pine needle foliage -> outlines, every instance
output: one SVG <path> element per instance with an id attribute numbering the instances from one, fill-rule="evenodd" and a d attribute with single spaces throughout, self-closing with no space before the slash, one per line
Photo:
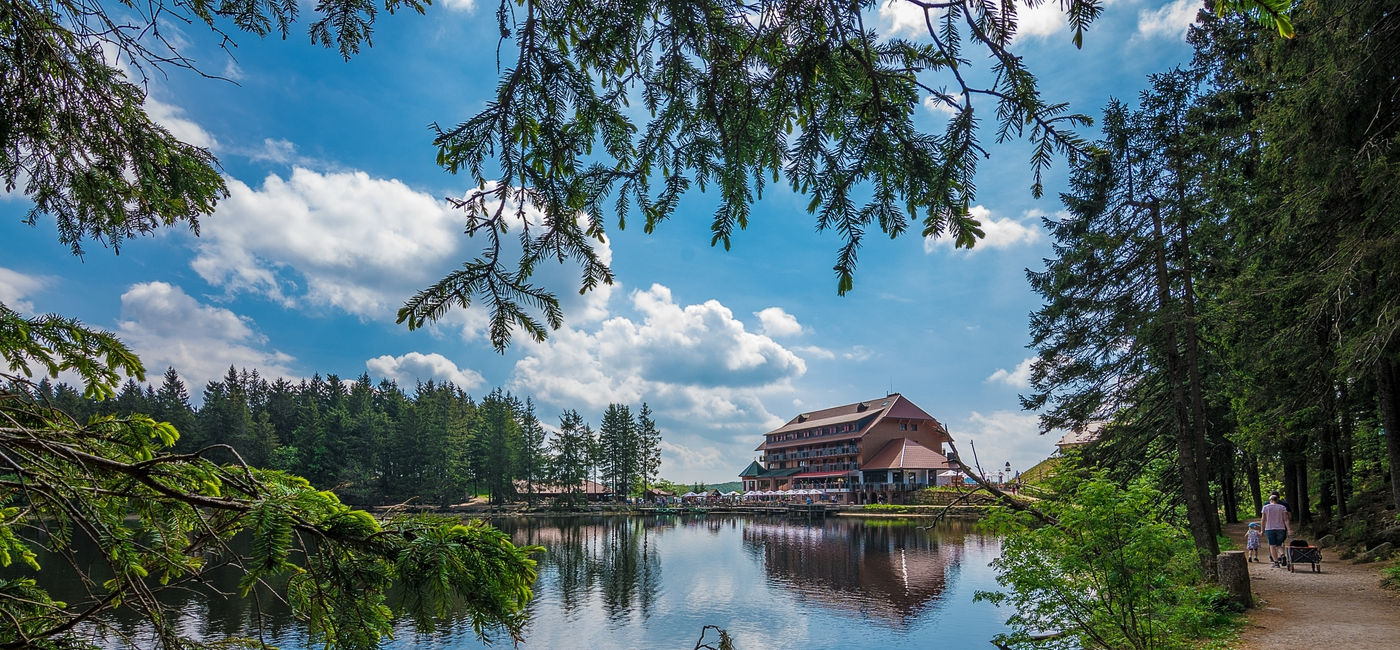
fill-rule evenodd
<path id="1" fill-rule="evenodd" d="M 213 447 L 186 454 L 167 453 L 179 435 L 171 425 L 143 416 L 96 416 L 82 423 L 16 389 L 23 380 L 6 374 L 10 387 L 0 393 L 0 565 L 9 577 L 1 582 L 0 617 L 12 624 L 0 627 L 0 648 L 27 645 L 65 637 L 81 625 L 86 632 L 122 633 L 109 627 L 103 613 L 120 607 L 145 618 L 161 647 L 184 647 L 161 591 L 201 589 L 211 571 L 229 566 L 242 572 L 236 596 L 248 597 L 254 590 L 281 595 L 305 623 L 313 641 L 333 648 L 375 648 L 402 616 L 429 632 L 452 604 L 465 613 L 482 639 L 499 633 L 519 640 L 535 574 L 534 547 L 515 547 L 503 533 L 488 526 L 435 518 L 398 516 L 382 520 L 342 504 L 333 493 L 314 489 L 306 480 L 285 473 L 207 460 Z M 79 571 L 84 599 L 59 603 L 40 584 L 37 548 L 44 548 L 74 567 L 86 545 L 96 545 L 107 579 Z M 391 603 L 390 588 L 402 584 L 414 595 Z M 250 538 L 247 551 L 231 542 L 239 535 Z"/>

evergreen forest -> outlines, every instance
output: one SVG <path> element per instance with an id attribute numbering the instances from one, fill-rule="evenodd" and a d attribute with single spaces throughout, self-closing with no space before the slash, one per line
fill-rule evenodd
<path id="1" fill-rule="evenodd" d="M 96 416 L 124 417 L 142 413 L 172 424 L 181 434 L 170 453 L 197 454 L 221 463 L 240 463 L 302 476 L 318 488 L 334 491 L 343 501 L 362 506 L 408 504 L 444 506 L 461 504 L 479 495 L 495 504 L 538 500 L 537 488 L 560 486 L 567 502 L 584 499 L 583 480 L 594 480 L 609 488 L 608 498 L 619 500 L 641 496 L 645 488 L 668 483 L 658 477 L 661 435 L 645 402 L 634 416 L 628 405 L 610 404 L 597 428 L 587 425 L 575 410 L 565 411 L 553 436 L 536 416 L 534 402 L 496 389 L 477 400 L 450 382 L 422 382 L 409 393 L 388 379 L 373 384 L 367 374 L 347 383 L 334 374 L 293 382 L 283 378 L 268 381 L 257 370 L 229 368 L 224 378 L 207 383 L 197 408 L 176 369 L 168 367 L 158 387 L 128 379 L 110 400 L 85 398 L 74 386 L 42 380 L 29 388 L 19 383 L 11 388 L 84 422 Z"/>

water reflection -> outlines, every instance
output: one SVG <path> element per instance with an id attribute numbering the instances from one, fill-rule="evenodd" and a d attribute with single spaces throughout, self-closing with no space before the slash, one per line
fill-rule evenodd
<path id="1" fill-rule="evenodd" d="M 543 546 L 525 648 L 690 648 L 703 625 L 716 624 L 731 630 L 744 648 L 797 648 L 860 645 L 887 648 L 926 648 L 931 638 L 948 648 L 981 645 L 1002 628 L 1005 615 L 984 603 L 972 603 L 972 591 L 995 587 L 988 563 L 999 552 L 996 540 L 979 535 L 966 525 L 946 525 L 923 531 L 913 522 L 835 518 L 809 525 L 780 519 L 675 515 L 654 517 L 509 518 L 492 520 L 518 543 Z M 271 594 L 261 595 L 261 615 L 252 601 L 219 597 L 218 592 L 234 593 L 238 576 L 231 572 L 216 574 L 207 586 L 171 594 L 169 602 L 183 612 L 178 628 L 196 639 L 214 639 L 231 636 L 256 636 L 284 648 L 308 648 L 305 632 Z M 482 648 L 468 622 L 453 619 L 431 636 L 419 636 L 404 624 L 388 648 Z M 140 641 L 141 621 L 127 617 L 108 620 L 130 636 L 125 642 L 107 637 L 104 646 L 151 647 Z M 54 596 L 76 601 L 85 593 L 79 582 L 60 579 Z"/>
<path id="2" fill-rule="evenodd" d="M 657 529 L 669 527 L 655 519 L 624 517 L 601 518 L 533 519 L 492 522 L 510 533 L 516 544 L 530 544 L 544 546 L 547 552 L 540 560 L 540 571 L 554 576 L 555 593 L 565 614 L 575 614 L 587 600 L 589 594 L 595 592 L 599 595 L 609 620 L 622 622 L 635 615 L 645 620 L 650 614 L 654 600 L 660 589 L 661 563 L 653 541 Z"/>
<path id="3" fill-rule="evenodd" d="M 944 591 L 948 571 L 961 561 L 957 544 L 940 544 L 938 538 L 909 525 L 871 525 L 864 522 L 839 521 L 806 527 L 798 527 L 780 523 L 752 523 L 744 528 L 744 547 L 760 555 L 769 579 L 798 594 L 807 602 L 834 609 L 854 611 L 864 616 L 873 616 L 896 626 L 907 626 L 924 607 L 937 599 Z"/>

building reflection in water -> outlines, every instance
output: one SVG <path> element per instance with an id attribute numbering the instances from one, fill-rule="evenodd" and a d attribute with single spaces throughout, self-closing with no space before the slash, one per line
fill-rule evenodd
<path id="1" fill-rule="evenodd" d="M 746 551 L 760 559 L 769 580 L 794 593 L 806 603 L 835 610 L 852 611 L 895 627 L 908 627 L 922 611 L 936 603 L 946 588 L 950 572 L 957 572 L 962 556 L 966 525 L 954 524 L 941 525 L 936 534 L 907 521 L 835 519 L 805 527 L 779 521 L 772 522 L 752 521 L 744 527 L 743 540 Z"/>

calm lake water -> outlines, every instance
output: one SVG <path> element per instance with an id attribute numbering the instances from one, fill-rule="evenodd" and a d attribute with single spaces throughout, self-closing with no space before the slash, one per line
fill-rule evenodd
<path id="1" fill-rule="evenodd" d="M 1007 613 L 973 600 L 974 591 L 996 588 L 989 562 L 999 554 L 997 539 L 976 533 L 971 525 L 955 522 L 920 531 L 918 522 L 837 518 L 810 524 L 758 517 L 676 516 L 493 519 L 518 543 L 544 545 L 524 648 L 692 648 L 707 623 L 727 628 L 741 648 L 990 648 L 988 640 L 1003 628 Z M 251 633 L 256 620 L 248 603 L 191 596 L 182 605 L 185 615 L 180 628 L 197 638 Z M 511 647 L 508 637 L 484 646 L 465 623 L 455 623 L 428 637 L 404 628 L 389 648 L 456 648 Z M 305 637 L 284 611 L 262 616 L 265 640 L 285 648 L 307 648 Z M 139 635 L 136 620 L 121 626 Z"/>

